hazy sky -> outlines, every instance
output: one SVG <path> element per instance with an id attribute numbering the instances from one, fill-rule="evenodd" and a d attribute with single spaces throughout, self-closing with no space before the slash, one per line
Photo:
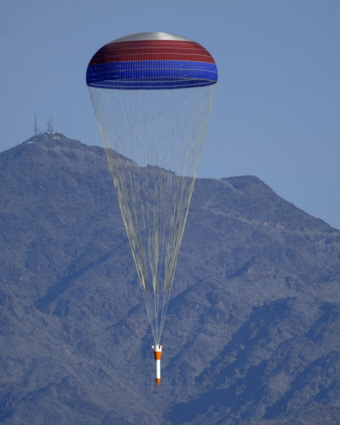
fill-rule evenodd
<path id="1" fill-rule="evenodd" d="M 54 130 L 90 145 L 101 145 L 100 139 L 85 81 L 85 72 L 90 58 L 102 45 L 116 38 L 136 32 L 161 31 L 179 34 L 199 42 L 213 55 L 219 69 L 219 81 L 198 177 L 218 178 L 240 175 L 257 175 L 277 193 L 300 208 L 336 227 L 340 228 L 340 20 L 340 0 L 90 0 L 0 0 L 0 47 L 2 56 L 0 74 L 2 87 L 0 96 L 1 124 L 0 151 L 6 150 L 31 137 L 34 129 L 34 114 L 37 113 L 41 129 L 45 131 L 49 116 L 53 117 Z"/>

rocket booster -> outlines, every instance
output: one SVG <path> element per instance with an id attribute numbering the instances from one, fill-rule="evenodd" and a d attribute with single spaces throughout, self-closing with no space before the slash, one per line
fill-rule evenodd
<path id="1" fill-rule="evenodd" d="M 159 345 L 153 346 L 152 347 L 152 348 L 154 352 L 155 362 L 155 366 L 156 378 L 155 378 L 157 386 L 158 385 L 160 385 L 161 381 L 161 365 L 162 349 L 164 348 L 163 346 L 158 344 Z"/>

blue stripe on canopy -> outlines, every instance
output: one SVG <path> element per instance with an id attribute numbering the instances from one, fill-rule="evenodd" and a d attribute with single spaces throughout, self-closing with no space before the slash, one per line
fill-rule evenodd
<path id="1" fill-rule="evenodd" d="M 121 62 L 105 63 L 88 67 L 87 72 L 87 85 L 94 87 L 117 89 L 166 89 L 185 88 L 203 86 L 214 84 L 217 82 L 217 68 L 214 63 L 179 61 L 170 61 L 163 60 L 159 61 L 141 61 Z"/>

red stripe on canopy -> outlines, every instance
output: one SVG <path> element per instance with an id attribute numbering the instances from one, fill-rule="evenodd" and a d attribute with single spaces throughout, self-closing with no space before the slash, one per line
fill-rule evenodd
<path id="1" fill-rule="evenodd" d="M 94 55 L 88 66 L 114 62 L 123 62 L 153 60 L 174 60 L 195 62 L 216 63 L 207 50 L 198 43 L 189 41 L 159 40 L 144 40 L 142 41 L 112 42 L 105 45 Z"/>

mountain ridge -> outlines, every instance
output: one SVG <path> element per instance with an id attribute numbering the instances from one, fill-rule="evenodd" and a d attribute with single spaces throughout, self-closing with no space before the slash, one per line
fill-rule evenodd
<path id="1" fill-rule="evenodd" d="M 243 176 L 221 179 L 197 179 L 179 260 L 164 333 L 163 380 L 158 392 L 153 382 L 152 338 L 129 246 L 103 148 L 88 146 L 57 133 L 46 133 L 31 138 L 14 148 L 0 154 L 1 200 L 0 219 L 1 271 L 0 275 L 1 339 L 0 421 L 7 425 L 46 424 L 152 424 L 161 421 L 165 424 L 254 425 L 336 424 L 340 415 L 339 396 L 339 284 L 340 232 L 321 220 L 314 218 L 278 196 L 256 176 Z"/>

